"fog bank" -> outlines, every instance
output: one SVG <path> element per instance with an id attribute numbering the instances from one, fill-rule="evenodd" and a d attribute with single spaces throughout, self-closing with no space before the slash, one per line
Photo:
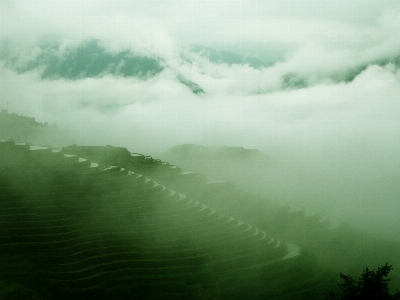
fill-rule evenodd
<path id="1" fill-rule="evenodd" d="M 157 155 L 176 145 L 188 143 L 209 146 L 237 146 L 262 150 L 270 157 L 265 168 L 248 169 L 238 183 L 294 204 L 344 220 L 376 232 L 391 234 L 400 229 L 397 218 L 400 170 L 400 7 L 396 1 L 343 2 L 329 1 L 325 4 L 288 2 L 281 4 L 271 1 L 247 1 L 205 3 L 197 1 L 179 2 L 101 2 L 83 1 L 78 4 L 67 1 L 1 1 L 0 105 L 11 112 L 34 117 L 39 122 L 47 122 L 70 131 L 75 143 L 83 145 L 111 145 L 127 147 L 130 151 Z M 190 51 L 195 44 L 216 50 L 218 60 L 203 51 Z M 221 53 L 228 50 L 242 54 L 240 59 L 232 53 Z M 255 66 L 248 62 L 266 61 Z M 194 93 L 196 87 L 205 93 Z"/>

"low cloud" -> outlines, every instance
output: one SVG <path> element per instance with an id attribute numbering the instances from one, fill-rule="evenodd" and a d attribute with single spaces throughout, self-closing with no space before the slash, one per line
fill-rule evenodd
<path id="1" fill-rule="evenodd" d="M 41 121 L 56 122 L 63 126 L 76 128 L 78 123 L 82 138 L 86 127 L 100 126 L 102 134 L 100 138 L 113 137 L 114 142 L 128 143 L 120 133 L 121 141 L 115 141 L 113 131 L 124 132 L 138 128 L 146 137 L 146 132 L 152 132 L 148 136 L 149 143 L 157 146 L 157 152 L 177 143 L 188 143 L 237 145 L 266 150 L 272 145 L 279 145 L 305 152 L 308 145 L 321 144 L 329 141 L 346 145 L 341 139 L 347 140 L 362 133 L 373 143 L 374 138 L 381 138 L 386 134 L 396 134 L 390 128 L 397 128 L 400 121 L 396 112 L 400 111 L 397 99 L 400 85 L 398 68 L 393 64 L 382 66 L 372 65 L 355 77 L 353 81 L 337 83 L 329 82 L 291 90 L 279 89 L 279 78 L 266 84 L 277 84 L 276 90 L 265 94 L 250 94 L 253 90 L 264 83 L 260 78 L 272 70 L 260 71 L 244 66 L 216 66 L 207 74 L 193 71 L 192 67 L 179 69 L 205 90 L 206 94 L 200 97 L 194 94 L 176 78 L 177 69 L 167 69 L 147 80 L 133 77 L 117 77 L 109 75 L 98 78 L 88 78 L 72 81 L 63 79 L 42 81 L 39 72 L 33 71 L 20 74 L 2 67 L 2 84 L 3 106 L 8 100 L 11 110 L 36 117 Z M 153 147 L 141 147 L 148 152 Z M 151 137 L 155 138 L 155 142 L 150 142 Z"/>
<path id="2" fill-rule="evenodd" d="M 257 10 L 257 6 L 243 3 L 243 19 L 231 8 L 221 11 L 222 2 L 209 7 L 195 9 L 184 3 L 181 13 L 178 6 L 169 6 L 164 12 L 160 3 L 137 5 L 119 4 L 110 7 L 103 2 L 82 2 L 77 11 L 71 1 L 44 2 L 28 1 L 2 3 L 2 36 L 18 47 L 11 48 L 18 57 L 18 67 L 27 66 L 43 53 L 43 40 L 57 41 L 59 59 L 89 39 L 97 39 L 106 52 L 115 55 L 122 51 L 162 60 L 163 69 L 145 78 L 109 72 L 69 79 L 62 76 L 43 79 L 43 65 L 17 72 L 10 62 L 3 59 L 0 68 L 1 105 L 16 113 L 35 117 L 37 121 L 52 123 L 72 131 L 78 144 L 114 145 L 127 147 L 130 151 L 151 154 L 164 151 L 175 145 L 187 143 L 215 146 L 237 146 L 260 149 L 268 153 L 277 165 L 261 176 L 257 186 L 268 185 L 268 191 L 279 191 L 295 202 L 335 216 L 344 216 L 366 226 L 372 210 L 379 207 L 379 195 L 387 199 L 387 207 L 394 208 L 394 184 L 382 192 L 386 178 L 398 183 L 400 162 L 400 34 L 398 5 L 392 4 L 385 13 L 385 5 L 374 3 L 367 5 L 365 18 L 357 14 L 354 20 L 337 7 L 330 19 L 325 22 L 307 6 L 296 14 L 296 7 L 285 10 L 274 9 L 278 20 L 263 21 L 261 17 L 265 7 L 261 7 L 251 23 L 254 33 L 234 26 L 235 21 L 240 25 Z M 202 43 L 218 50 L 219 46 L 248 40 L 256 45 L 262 38 L 269 42 L 291 42 L 291 50 L 269 66 L 257 69 L 245 64 L 217 64 L 181 45 Z M 388 226 L 397 226 L 392 209 L 382 208 L 380 217 L 371 226 L 386 218 Z M 195 94 L 182 82 L 182 78 L 199 86 L 205 93 Z M 365 212 L 368 216 L 360 217 L 356 211 L 363 203 L 363 197 L 368 199 Z M 299 40 L 293 40 L 294 29 L 303 25 Z M 188 20 L 198 12 L 206 12 L 202 20 Z M 364 4 L 352 2 L 349 9 L 354 12 Z M 373 199 L 361 192 L 364 188 L 375 193 Z M 288 20 L 294 16 L 302 17 L 293 22 Z M 285 29 L 284 23 L 291 23 L 290 30 Z M 209 24 L 203 28 L 194 24 Z M 312 191 L 317 196 L 307 198 Z M 329 15 L 324 8 L 320 14 Z M 222 23 L 220 16 L 227 16 Z"/>

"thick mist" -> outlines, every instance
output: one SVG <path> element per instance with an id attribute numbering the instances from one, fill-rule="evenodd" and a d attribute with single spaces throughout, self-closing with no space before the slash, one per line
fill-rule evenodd
<path id="1" fill-rule="evenodd" d="M 2 38 L 7 40 L 16 53 L 13 59 L 3 56 L 0 69 L 1 106 L 19 114 L 35 117 L 38 122 L 47 122 L 70 131 L 75 143 L 82 145 L 110 145 L 126 147 L 131 151 L 156 156 L 176 145 L 189 143 L 210 146 L 235 146 L 262 150 L 267 156 L 266 161 L 252 162 L 252 168 L 224 164 L 220 176 L 248 189 L 267 194 L 271 198 L 350 223 L 371 232 L 397 239 L 400 226 L 398 219 L 400 183 L 400 84 L 399 58 L 400 48 L 399 6 L 394 1 L 386 5 L 377 2 L 338 4 L 330 1 L 326 7 L 311 2 L 303 6 L 289 2 L 281 6 L 268 1 L 264 6 L 258 2 L 238 2 L 230 6 L 193 1 L 189 4 L 134 3 L 120 2 L 114 5 L 106 2 L 96 5 L 89 1 L 82 2 L 77 13 L 73 4 L 59 0 L 56 4 L 27 1 L 10 2 L 2 1 Z M 67 50 L 93 38 L 99 40 L 105 51 L 116 54 L 127 49 L 133 53 L 157 59 L 163 68 L 160 72 L 147 78 L 112 74 L 106 71 L 94 77 L 42 79 L 43 65 L 24 71 L 20 70 L 43 53 L 43 41 L 55 40 L 58 56 L 63 57 Z M 246 64 L 232 64 L 212 62 L 201 54 L 189 52 L 189 46 L 198 44 L 225 50 L 233 45 L 244 55 L 257 54 L 259 59 L 275 58 L 268 67 L 253 68 Z M 180 76 L 197 84 L 206 93 L 195 94 L 179 80 Z M 284 53 L 269 53 L 268 45 L 283 45 Z M 211 172 L 210 162 L 204 161 L 204 165 L 198 162 L 199 171 Z M 247 51 L 245 45 L 254 45 L 254 49 Z M 240 3 L 242 15 L 237 13 Z"/>

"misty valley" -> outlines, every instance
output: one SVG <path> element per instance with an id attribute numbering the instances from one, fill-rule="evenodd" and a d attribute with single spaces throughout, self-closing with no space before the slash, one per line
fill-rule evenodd
<path id="1" fill-rule="evenodd" d="M 53 138 L 57 144 L 57 133 L 64 134 L 55 126 L 38 123 L 34 119 L 3 111 L 1 115 L 2 135 L 15 138 L 0 140 L 0 193 L 1 197 L 0 244 L 0 290 L 5 299 L 323 299 L 332 291 L 337 291 L 338 273 L 357 274 L 367 266 L 379 266 L 387 262 L 393 265 L 391 289 L 399 289 L 400 246 L 398 240 L 381 237 L 311 211 L 273 199 L 266 193 L 256 192 L 225 179 L 231 171 L 258 172 L 253 164 L 264 162 L 267 168 L 269 159 L 264 152 L 238 147 L 207 147 L 188 144 L 174 147 L 164 154 L 172 163 L 116 146 L 80 146 L 76 144 L 59 148 L 48 145 Z M 209 167 L 207 176 L 196 170 L 196 164 L 202 161 L 217 165 L 216 171 Z M 192 162 L 191 169 L 180 167 L 179 160 L 185 165 Z M 24 143 L 19 136 L 30 138 L 30 143 Z M 38 139 L 46 140 L 46 144 L 34 144 Z"/>
<path id="2" fill-rule="evenodd" d="M 0 300 L 153 300 L 157 299 L 250 300 L 400 300 L 400 1 L 357 1 L 235 0 L 213 1 L 189 0 L 182 1 L 0 0 Z"/>

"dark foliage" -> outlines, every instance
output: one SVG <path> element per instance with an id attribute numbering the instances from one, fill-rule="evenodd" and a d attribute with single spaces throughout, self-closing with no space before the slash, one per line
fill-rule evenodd
<path id="1" fill-rule="evenodd" d="M 329 300 L 339 299 L 344 300 L 373 300 L 400 299 L 400 292 L 398 291 L 393 295 L 390 294 L 389 285 L 389 280 L 388 275 L 392 269 L 392 266 L 386 263 L 384 266 L 380 267 L 376 270 L 370 270 L 366 268 L 358 279 L 356 280 L 350 276 L 340 273 L 340 276 L 343 281 L 342 283 L 338 284 L 341 289 L 340 295 L 336 295 L 335 293 L 330 293 L 326 299 Z"/>

